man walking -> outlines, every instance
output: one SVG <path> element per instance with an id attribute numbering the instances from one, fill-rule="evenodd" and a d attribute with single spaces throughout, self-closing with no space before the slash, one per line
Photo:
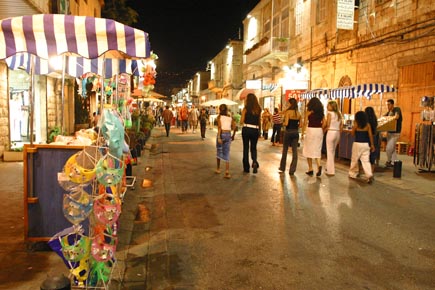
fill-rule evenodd
<path id="1" fill-rule="evenodd" d="M 166 136 L 169 137 L 169 133 L 171 125 L 171 122 L 174 116 L 171 110 L 170 111 L 168 104 L 167 106 L 166 104 L 165 109 L 162 114 L 163 119 L 166 132 Z"/>
<path id="2" fill-rule="evenodd" d="M 387 167 L 393 167 L 393 161 L 397 159 L 396 148 L 396 144 L 400 136 L 402 125 L 402 114 L 400 108 L 394 106 L 394 99 L 388 99 L 387 104 L 388 112 L 383 116 L 394 116 L 396 120 L 396 131 L 389 131 L 387 134 L 387 142 L 386 149 L 387 161 L 385 165 Z"/>

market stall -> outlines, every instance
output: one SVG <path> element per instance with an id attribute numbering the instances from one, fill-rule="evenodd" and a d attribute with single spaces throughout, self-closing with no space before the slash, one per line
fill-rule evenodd
<path id="1" fill-rule="evenodd" d="M 121 211 L 121 198 L 125 189 L 125 155 L 128 151 L 125 140 L 124 131 L 126 122 L 123 117 L 126 101 L 120 98 L 121 94 L 117 93 L 108 103 L 101 95 L 101 118 L 98 124 L 98 136 L 85 146 L 55 145 L 35 145 L 32 140 L 24 149 L 24 194 L 25 238 L 26 242 L 47 241 L 57 245 L 58 253 L 70 268 L 71 278 L 76 286 L 102 286 L 106 289 L 115 260 L 117 237 L 117 219 Z M 55 15 L 43 14 L 4 19 L 0 21 L 0 59 L 6 59 L 24 53 L 28 55 L 28 68 L 31 76 L 30 93 L 30 120 L 33 120 L 33 104 L 35 96 L 33 79 L 36 69 L 48 69 L 43 64 L 53 57 L 61 57 L 62 89 L 67 72 L 73 74 L 71 70 L 84 68 L 86 73 L 92 72 L 92 68 L 86 69 L 86 63 L 97 68 L 99 75 L 105 76 L 108 68 L 117 60 L 143 59 L 150 56 L 150 47 L 147 33 L 108 19 L 67 15 Z M 102 76 L 100 93 L 104 94 L 105 82 Z M 68 64 L 83 64 L 70 67 Z M 88 218 L 93 212 L 93 219 Z"/>

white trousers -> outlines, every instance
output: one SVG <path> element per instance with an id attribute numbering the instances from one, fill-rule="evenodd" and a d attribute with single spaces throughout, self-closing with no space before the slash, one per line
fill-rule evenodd
<path id="1" fill-rule="evenodd" d="M 394 162 L 396 159 L 397 161 L 396 146 L 397 140 L 399 139 L 400 135 L 400 133 L 387 133 L 387 141 L 386 148 L 387 162 Z"/>
<path id="2" fill-rule="evenodd" d="M 326 138 L 326 145 L 327 155 L 326 170 L 327 174 L 335 174 L 335 156 L 336 148 L 339 142 L 340 138 L 340 131 L 328 130 Z"/>
<path id="3" fill-rule="evenodd" d="M 358 162 L 360 159 L 364 172 L 366 178 L 369 178 L 373 176 L 371 166 L 369 159 L 370 153 L 370 148 L 368 143 L 364 143 L 354 142 L 352 146 L 352 154 L 350 167 L 349 172 L 349 176 L 353 178 L 357 178 L 359 171 L 359 164 Z"/>

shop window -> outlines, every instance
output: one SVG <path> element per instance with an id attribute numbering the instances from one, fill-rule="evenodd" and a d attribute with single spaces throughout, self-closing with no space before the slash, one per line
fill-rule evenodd
<path id="1" fill-rule="evenodd" d="M 302 25 L 303 7 L 303 1 L 301 0 L 297 0 L 296 4 L 295 15 L 295 35 L 300 35 L 302 32 Z"/>
<path id="2" fill-rule="evenodd" d="M 326 10 L 327 12 L 326 5 L 326 0 L 319 0 L 317 3 L 316 23 L 318 24 L 324 22 L 326 19 Z"/>

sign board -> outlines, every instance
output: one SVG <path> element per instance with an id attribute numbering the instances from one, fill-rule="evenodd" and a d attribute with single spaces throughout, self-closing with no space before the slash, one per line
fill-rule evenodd
<path id="1" fill-rule="evenodd" d="M 262 81 L 260 80 L 246 80 L 246 88 L 249 89 L 262 89 Z"/>
<path id="2" fill-rule="evenodd" d="M 353 30 L 354 22 L 354 0 L 337 0 L 337 29 Z"/>
<path id="3" fill-rule="evenodd" d="M 304 90 L 286 90 L 285 93 L 285 98 L 287 101 L 291 98 L 295 98 L 298 102 L 300 99 L 300 95 L 304 92 L 306 91 Z"/>

